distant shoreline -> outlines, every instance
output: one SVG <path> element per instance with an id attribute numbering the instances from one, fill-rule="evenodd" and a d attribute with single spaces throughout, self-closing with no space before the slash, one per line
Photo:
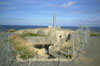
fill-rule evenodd
<path id="1" fill-rule="evenodd" d="M 43 26 L 31 25 L 0 25 L 0 30 L 4 29 L 4 31 L 8 31 L 8 29 L 13 29 L 17 30 L 24 29 L 28 29 L 41 28 L 48 28 L 48 26 Z M 79 26 L 61 26 L 62 29 L 68 29 L 75 30 L 79 28 Z M 89 27 L 89 28 L 91 31 L 92 32 L 100 32 L 100 27 Z"/>

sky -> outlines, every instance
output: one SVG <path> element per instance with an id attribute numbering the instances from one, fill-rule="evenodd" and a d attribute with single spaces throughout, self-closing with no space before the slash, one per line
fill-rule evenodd
<path id="1" fill-rule="evenodd" d="M 0 0 L 0 25 L 34 25 L 45 26 L 52 25 L 53 23 L 53 12 L 56 12 L 56 25 L 59 26 L 83 26 L 81 25 L 96 27 L 100 27 L 100 0 Z"/>

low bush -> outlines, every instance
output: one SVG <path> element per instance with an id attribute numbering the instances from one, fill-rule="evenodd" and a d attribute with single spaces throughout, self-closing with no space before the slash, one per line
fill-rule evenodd
<path id="1" fill-rule="evenodd" d="M 91 31 L 90 36 L 100 36 L 100 33 L 98 32 L 92 32 Z"/>
<path id="2" fill-rule="evenodd" d="M 13 29 L 9 29 L 8 32 L 15 32 L 17 30 Z"/>

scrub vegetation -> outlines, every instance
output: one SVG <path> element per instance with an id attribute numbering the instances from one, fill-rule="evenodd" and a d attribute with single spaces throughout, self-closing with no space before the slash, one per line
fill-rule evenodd
<path id="1" fill-rule="evenodd" d="M 17 54 L 18 55 L 20 55 L 20 58 L 25 59 L 31 58 L 34 57 L 35 53 L 33 47 L 32 47 L 23 39 L 19 36 L 18 35 L 15 35 L 11 36 L 11 40 L 10 38 L 12 46 Z"/>

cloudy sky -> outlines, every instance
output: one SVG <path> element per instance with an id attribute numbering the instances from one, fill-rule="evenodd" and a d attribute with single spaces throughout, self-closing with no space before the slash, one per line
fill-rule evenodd
<path id="1" fill-rule="evenodd" d="M 0 25 L 43 25 L 41 26 L 46 25 L 52 25 L 53 19 L 53 13 L 55 10 L 56 14 L 56 21 L 57 25 L 64 26 L 79 26 L 83 25 L 94 26 L 99 27 L 100 25 L 100 0 L 0 0 Z"/>

